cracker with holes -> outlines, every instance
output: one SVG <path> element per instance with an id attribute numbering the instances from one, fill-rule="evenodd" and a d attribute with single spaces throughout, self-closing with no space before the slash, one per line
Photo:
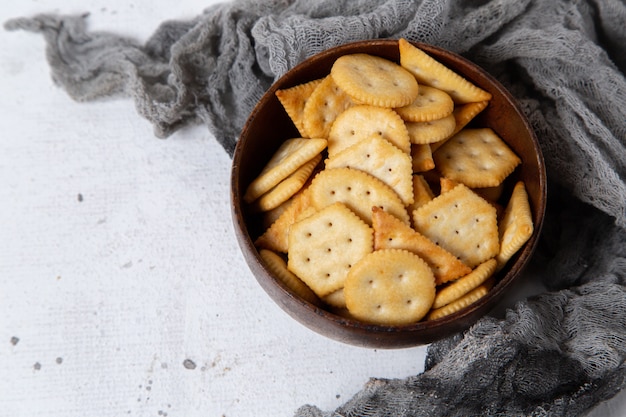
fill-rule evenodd
<path id="1" fill-rule="evenodd" d="M 525 185 L 522 181 L 518 181 L 514 187 L 512 194 L 505 209 L 504 214 L 499 224 L 501 248 L 497 256 L 498 264 L 498 269 L 502 268 L 514 254 L 518 252 L 525 243 L 529 240 L 532 235 L 534 228 L 528 195 L 526 190 Z"/>
<path id="2" fill-rule="evenodd" d="M 318 79 L 289 88 L 285 89 L 277 90 L 275 94 L 288 115 L 300 133 L 304 137 L 309 137 L 304 125 L 303 120 L 305 104 L 319 84 L 322 82 L 322 79 Z"/>
<path id="3" fill-rule="evenodd" d="M 438 289 L 435 298 L 432 308 L 435 309 L 445 306 L 461 298 L 491 278 L 496 270 L 497 261 L 494 257 L 482 263 L 469 273 L 444 287 Z"/>
<path id="4" fill-rule="evenodd" d="M 415 100 L 407 106 L 396 108 L 395 111 L 401 116 L 403 120 L 410 122 L 425 122 L 440 119 L 452 114 L 454 107 L 454 103 L 449 95 L 445 92 L 436 88 L 424 85 L 420 85 L 419 92 Z"/>
<path id="5" fill-rule="evenodd" d="M 326 138 L 334 121 L 339 114 L 354 104 L 352 99 L 340 88 L 334 82 L 330 76 L 326 76 L 316 87 L 305 104 L 302 115 L 302 122 L 304 129 L 309 137 L 314 138 Z"/>
<path id="6" fill-rule="evenodd" d="M 327 159 L 325 165 L 326 169 L 340 168 L 345 167 L 356 169 L 368 173 L 382 181 L 395 191 L 406 206 L 414 201 L 412 178 L 412 161 L 410 156 L 383 138 L 372 136 L 357 143 Z"/>
<path id="7" fill-rule="evenodd" d="M 288 268 L 310 287 L 319 297 L 323 297 L 343 287 L 347 275 L 353 265 L 373 250 L 373 236 L 372 229 L 347 207 L 340 203 L 330 205 L 309 217 L 290 226 L 289 235 Z"/>
<path id="8" fill-rule="evenodd" d="M 252 209 L 258 211 L 268 211 L 276 208 L 288 200 L 300 190 L 304 186 L 316 167 L 321 161 L 323 155 L 319 154 L 299 168 L 292 174 L 283 180 L 273 188 L 257 199 L 252 205 Z"/>
<path id="9" fill-rule="evenodd" d="M 310 303 L 318 306 L 321 304 L 318 296 L 301 280 L 287 268 L 287 264 L 281 256 L 267 249 L 262 249 L 258 252 L 261 258 L 270 272 L 275 276 L 289 289 L 297 295 Z"/>
<path id="10" fill-rule="evenodd" d="M 450 136 L 454 132 L 456 125 L 456 121 L 453 115 L 451 113 L 450 115 L 434 120 L 422 122 L 405 122 L 410 140 L 411 144 L 429 144 L 438 142 Z"/>
<path id="11" fill-rule="evenodd" d="M 395 249 L 386 249 L 373 252 L 365 256 L 351 268 L 345 281 L 344 290 L 345 301 L 350 314 L 361 321 L 384 325 L 403 325 L 413 323 L 422 319 L 429 311 L 435 296 L 435 279 L 429 266 L 418 256 L 408 251 Z"/>
<path id="12" fill-rule="evenodd" d="M 415 229 L 456 256 L 469 267 L 473 267 L 497 255 L 500 250 L 496 208 L 461 183 L 453 189 L 438 196 L 428 203 L 420 207 L 413 212 L 413 220 Z"/>
<path id="13" fill-rule="evenodd" d="M 435 87 L 447 92 L 457 104 L 472 102 L 482 101 L 491 99 L 491 94 L 475 85 L 463 77 L 406 40 L 401 38 L 399 41 L 400 57 L 400 64 L 414 75 L 419 83 Z"/>
<path id="14" fill-rule="evenodd" d="M 357 102 L 376 106 L 392 108 L 405 106 L 414 101 L 418 94 L 419 88 L 417 82 L 411 73 L 396 63 L 381 57 L 360 53 L 340 56 L 332 66 L 330 74 L 337 85 Z"/>
<path id="15" fill-rule="evenodd" d="M 333 124 L 328 135 L 328 153 L 331 157 L 336 154 L 362 140 L 375 136 L 385 139 L 400 149 L 408 154 L 410 151 L 410 144 L 409 135 L 404 122 L 397 113 L 390 109 L 367 105 L 356 105 L 348 109 L 339 115 Z"/>
<path id="16" fill-rule="evenodd" d="M 442 307 L 436 309 L 432 309 L 428 314 L 426 318 L 428 320 L 434 320 L 448 316 L 457 312 L 475 303 L 485 296 L 492 288 L 495 282 L 495 278 L 490 278 L 490 279 L 460 298 Z"/>
<path id="17" fill-rule="evenodd" d="M 296 170 L 322 152 L 327 147 L 327 140 L 319 138 L 314 139 L 302 138 L 293 138 L 284 141 L 265 166 L 257 177 L 249 184 L 243 197 L 244 201 L 249 204 L 270 190 L 283 180 L 296 171 Z"/>
<path id="18" fill-rule="evenodd" d="M 471 129 L 465 128 L 450 139 L 432 155 L 438 170 L 446 177 L 455 181 L 461 182 L 471 188 L 492 187 L 500 185 L 508 175 L 512 173 L 522 161 L 491 128 L 477 128 Z"/>
<path id="19" fill-rule="evenodd" d="M 470 268 L 453 255 L 440 246 L 436 245 L 433 241 L 422 235 L 392 215 L 377 207 L 373 207 L 374 250 L 387 249 L 405 249 L 421 257 L 431 268 L 435 278 L 436 286 L 458 278 L 471 272 Z"/>
<path id="20" fill-rule="evenodd" d="M 382 181 L 365 172 L 350 168 L 335 168 L 322 170 L 313 180 L 309 188 L 312 206 L 319 210 L 336 202 L 341 202 L 347 206 L 370 226 L 372 222 L 371 207 L 379 206 L 408 224 L 410 219 L 405 207 L 397 193 Z"/>

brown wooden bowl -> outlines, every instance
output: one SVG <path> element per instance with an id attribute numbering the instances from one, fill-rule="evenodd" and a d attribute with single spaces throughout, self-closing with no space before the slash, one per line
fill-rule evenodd
<path id="1" fill-rule="evenodd" d="M 294 294 L 265 267 L 253 242 L 262 232 L 259 217 L 247 211 L 242 199 L 247 186 L 257 175 L 283 141 L 299 134 L 274 94 L 278 90 L 323 77 L 329 74 L 333 62 L 340 56 L 353 53 L 367 53 L 399 62 L 398 42 L 394 40 L 372 40 L 352 43 L 330 49 L 306 60 L 292 69 L 272 85 L 253 110 L 242 131 L 234 153 L 231 176 L 231 195 L 232 213 L 236 236 L 245 259 L 251 271 L 265 292 L 289 315 L 316 332 L 335 340 L 354 345 L 375 348 L 399 348 L 426 344 L 467 328 L 494 307 L 514 281 L 518 278 L 533 254 L 542 225 L 546 202 L 546 176 L 543 158 L 536 136 L 511 94 L 496 80 L 482 69 L 457 54 L 426 44 L 414 44 L 442 63 L 493 95 L 488 107 L 471 123 L 477 126 L 491 128 L 522 158 L 522 163 L 507 181 L 512 183 L 519 178 L 525 182 L 531 205 L 535 227 L 532 237 L 496 276 L 497 282 L 487 295 L 472 305 L 444 318 L 402 326 L 374 325 L 343 317 L 311 304 Z"/>

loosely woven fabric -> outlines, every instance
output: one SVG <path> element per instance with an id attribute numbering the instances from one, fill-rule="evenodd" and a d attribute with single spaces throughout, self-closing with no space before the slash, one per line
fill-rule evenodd
<path id="1" fill-rule="evenodd" d="M 298 416 L 579 416 L 626 386 L 626 25 L 626 6 L 622 0 L 240 0 L 214 5 L 192 20 L 163 22 L 145 44 L 113 34 L 88 32 L 86 16 L 43 15 L 6 21 L 5 28 L 41 32 L 47 41 L 47 56 L 54 80 L 78 102 L 111 96 L 132 97 L 140 114 L 154 124 L 156 137 L 165 137 L 187 123 L 205 124 L 231 156 L 241 129 L 256 102 L 272 82 L 302 60 L 325 49 L 355 40 L 402 37 L 447 48 L 476 62 L 502 82 L 518 100 L 538 136 L 547 165 L 549 184 L 547 216 L 539 245 L 526 278 L 540 280 L 548 290 L 543 294 L 520 302 L 503 317 L 486 316 L 467 331 L 429 345 L 424 373 L 403 379 L 371 379 L 357 395 L 336 410 L 324 410 L 307 405 L 294 412 Z"/>

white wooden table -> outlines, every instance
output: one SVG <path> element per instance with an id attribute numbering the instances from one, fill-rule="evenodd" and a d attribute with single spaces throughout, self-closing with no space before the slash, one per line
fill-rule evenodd
<path id="1" fill-rule="evenodd" d="M 204 127 L 187 127 L 166 140 L 154 139 L 151 126 L 136 113 L 129 98 L 77 104 L 51 82 L 41 35 L 0 30 L 0 218 L 0 416 L 24 417 L 215 416 L 291 416 L 298 407 L 310 402 L 328 411 L 348 400 L 371 377 L 402 378 L 422 371 L 426 348 L 375 350 L 344 345 L 319 336 L 291 319 L 269 299 L 253 278 L 239 252 L 232 227 L 229 200 L 230 159 Z M 130 35 L 143 42 L 164 19 L 189 19 L 216 1 L 116 0 L 26 0 L 6 2 L 0 10 L 0 20 L 46 12 L 75 13 L 90 12 L 89 28 Z M 625 416 L 626 395 L 622 394 L 593 412 L 598 416 Z"/>

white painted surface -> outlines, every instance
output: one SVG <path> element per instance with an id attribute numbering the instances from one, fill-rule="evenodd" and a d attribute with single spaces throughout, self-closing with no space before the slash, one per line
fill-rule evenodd
<path id="1" fill-rule="evenodd" d="M 422 371 L 426 348 L 376 350 L 353 347 L 328 340 L 294 322 L 268 298 L 253 278 L 239 253 L 231 223 L 229 200 L 230 159 L 204 127 L 186 128 L 166 140 L 155 139 L 148 123 L 137 115 L 130 100 L 118 99 L 78 104 L 52 83 L 44 55 L 44 41 L 40 35 L 0 30 L 0 111 L 2 126 L 0 145 L 0 416 L 24 417 L 147 416 L 291 416 L 296 408 L 310 402 L 328 411 L 348 400 L 371 377 L 402 378 Z M 0 10 L 0 20 L 44 12 L 79 13 L 90 12 L 89 27 L 146 39 L 163 20 L 192 18 L 213 2 L 179 1 L 32 0 L 7 2 Z M 626 415 L 626 394 L 598 408 L 597 417 Z"/>

